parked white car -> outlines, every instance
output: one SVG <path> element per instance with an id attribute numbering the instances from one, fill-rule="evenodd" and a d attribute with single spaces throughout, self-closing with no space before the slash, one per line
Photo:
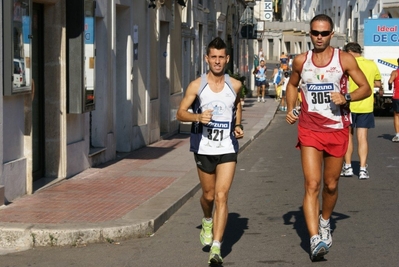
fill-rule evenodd
<path id="1" fill-rule="evenodd" d="M 25 65 L 23 61 L 19 59 L 14 58 L 13 62 L 14 62 L 13 81 L 14 88 L 15 87 L 22 87 L 26 85 L 25 70 Z"/>

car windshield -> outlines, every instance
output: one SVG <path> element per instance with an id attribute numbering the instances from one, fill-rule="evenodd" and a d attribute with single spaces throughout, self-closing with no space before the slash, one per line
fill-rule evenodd
<path id="1" fill-rule="evenodd" d="M 19 74 L 21 70 L 20 70 L 18 62 L 15 62 L 14 60 L 14 74 Z"/>

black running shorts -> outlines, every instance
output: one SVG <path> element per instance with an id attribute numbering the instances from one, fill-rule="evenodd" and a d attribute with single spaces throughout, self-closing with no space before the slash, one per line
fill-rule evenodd
<path id="1" fill-rule="evenodd" d="M 202 155 L 195 153 L 194 152 L 194 156 L 196 163 L 197 167 L 204 172 L 209 173 L 214 173 L 218 164 L 220 164 L 228 162 L 237 162 L 237 153 L 233 153 L 220 155 Z"/>

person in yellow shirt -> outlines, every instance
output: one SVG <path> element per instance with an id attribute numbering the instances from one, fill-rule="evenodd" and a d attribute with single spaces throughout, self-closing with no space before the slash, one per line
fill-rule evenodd
<path id="1" fill-rule="evenodd" d="M 356 128 L 356 134 L 358 142 L 358 152 L 360 163 L 359 179 L 368 179 L 369 175 L 367 168 L 368 144 L 367 136 L 368 134 L 368 129 L 375 127 L 374 116 L 373 112 L 374 106 L 374 96 L 372 92 L 370 96 L 362 100 L 350 102 L 350 107 L 352 118 L 352 123 L 350 127 L 349 140 L 348 148 L 344 158 L 344 164 L 341 172 L 341 176 L 349 177 L 353 176 L 353 169 L 351 165 L 351 159 L 354 148 L 353 139 L 354 128 Z M 376 63 L 361 56 L 362 52 L 361 46 L 358 43 L 352 42 L 345 46 L 344 50 L 354 56 L 360 68 L 366 77 L 372 91 L 374 87 L 381 88 L 381 75 Z M 349 92 L 352 92 L 358 88 L 357 84 L 350 78 L 349 81 Z"/>

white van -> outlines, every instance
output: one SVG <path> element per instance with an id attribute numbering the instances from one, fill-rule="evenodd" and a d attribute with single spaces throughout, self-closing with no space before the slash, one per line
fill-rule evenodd
<path id="1" fill-rule="evenodd" d="M 13 81 L 14 88 L 15 87 L 22 87 L 26 85 L 25 70 L 25 66 L 23 61 L 18 59 L 14 58 L 13 62 L 14 62 Z"/>

